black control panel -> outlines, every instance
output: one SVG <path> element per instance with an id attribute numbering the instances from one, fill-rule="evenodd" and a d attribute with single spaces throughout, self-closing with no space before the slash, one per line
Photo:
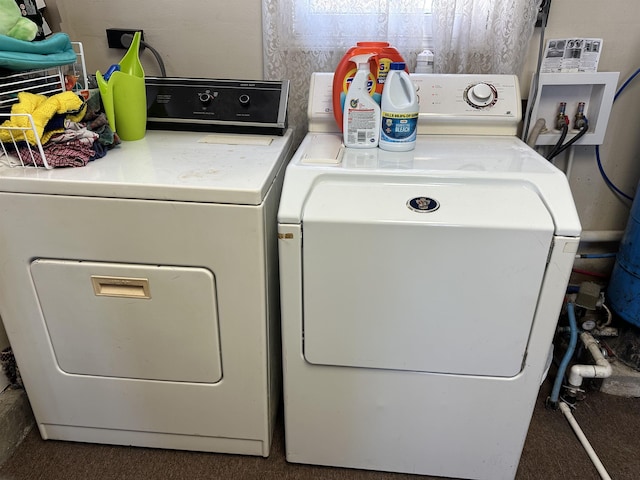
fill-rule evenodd
<path id="1" fill-rule="evenodd" d="M 152 129 L 187 130 L 238 133 L 258 133 L 283 135 L 287 126 L 287 109 L 289 89 L 289 81 L 256 81 L 162 77 L 146 77 L 147 111 L 147 126 Z"/>

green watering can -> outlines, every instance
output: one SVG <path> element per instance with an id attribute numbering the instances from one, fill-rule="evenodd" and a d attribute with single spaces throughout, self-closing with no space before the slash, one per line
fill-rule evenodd
<path id="1" fill-rule="evenodd" d="M 119 63 L 120 71 L 114 71 L 106 81 L 100 71 L 96 71 L 96 77 L 106 115 L 112 130 L 116 132 L 123 141 L 132 141 L 141 139 L 145 136 L 147 107 L 146 102 L 146 93 L 143 69 L 139 59 L 139 49 L 141 37 L 141 32 L 135 32 L 132 42 L 127 52 Z"/>

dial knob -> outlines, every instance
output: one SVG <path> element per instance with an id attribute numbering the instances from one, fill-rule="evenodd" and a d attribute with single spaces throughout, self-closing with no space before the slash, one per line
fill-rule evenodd
<path id="1" fill-rule="evenodd" d="M 205 91 L 207 92 L 198 93 L 198 96 L 201 103 L 205 104 L 209 104 L 213 100 L 213 96 L 209 91 Z"/>
<path id="2" fill-rule="evenodd" d="M 239 100 L 240 104 L 244 106 L 248 106 L 250 102 L 250 98 L 249 95 L 245 94 L 241 94 L 243 95 L 240 95 Z"/>
<path id="3" fill-rule="evenodd" d="M 486 83 L 479 83 L 469 87 L 466 96 L 467 102 L 475 108 L 482 108 L 495 104 L 497 97 L 497 93 L 494 87 Z"/>

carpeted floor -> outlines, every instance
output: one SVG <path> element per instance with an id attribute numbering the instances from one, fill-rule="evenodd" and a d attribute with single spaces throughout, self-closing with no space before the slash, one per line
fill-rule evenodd
<path id="1" fill-rule="evenodd" d="M 9 460 L 0 467 L 0 480 L 40 479 L 45 480 L 177 479 L 184 480 L 210 479 L 239 480 L 295 480 L 299 479 L 330 480 L 408 480 L 433 477 L 290 464 L 285 461 L 283 424 L 281 415 L 274 436 L 273 452 L 269 458 L 112 446 L 41 440 L 36 428 L 31 432 Z M 635 480 L 640 478 L 640 399 L 619 397 L 591 391 L 574 413 L 576 418 L 613 480 Z M 548 381 L 541 390 L 517 475 L 517 480 L 596 480 L 600 478 L 561 412 L 545 409 L 544 402 L 551 388 Z"/>

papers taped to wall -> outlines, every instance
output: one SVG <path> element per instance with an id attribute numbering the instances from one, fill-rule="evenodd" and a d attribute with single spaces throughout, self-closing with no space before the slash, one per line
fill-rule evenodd
<path id="1" fill-rule="evenodd" d="M 602 38 L 568 38 L 566 39 L 556 39 L 548 40 L 545 50 L 541 68 L 541 73 L 587 72 L 596 72 L 602 48 L 603 42 Z"/>

